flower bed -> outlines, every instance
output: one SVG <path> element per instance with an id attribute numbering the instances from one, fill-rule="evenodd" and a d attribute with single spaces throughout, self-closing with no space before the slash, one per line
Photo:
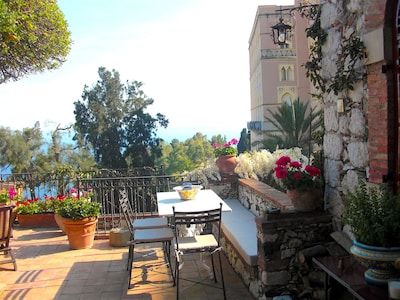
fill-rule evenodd
<path id="1" fill-rule="evenodd" d="M 45 197 L 45 199 L 40 199 L 36 198 L 31 200 L 20 201 L 16 202 L 16 207 L 14 211 L 16 213 L 18 222 L 21 227 L 56 227 L 58 226 L 55 219 L 55 214 L 63 205 L 67 205 L 67 203 L 86 203 L 91 195 L 89 192 L 83 192 L 79 197 L 75 188 L 71 188 L 69 195 L 53 197 Z M 81 207 L 80 213 L 85 210 Z"/>

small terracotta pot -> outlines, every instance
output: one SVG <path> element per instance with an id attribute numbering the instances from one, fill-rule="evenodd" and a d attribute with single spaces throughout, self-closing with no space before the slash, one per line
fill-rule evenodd
<path id="1" fill-rule="evenodd" d="M 293 205 L 295 210 L 301 212 L 307 212 L 314 211 L 318 206 L 320 202 L 322 195 L 322 190 L 318 189 L 314 189 L 316 190 L 287 190 L 287 193 L 286 191 L 288 197 L 291 201 Z"/>
<path id="2" fill-rule="evenodd" d="M 237 164 L 236 157 L 236 155 L 222 155 L 224 156 L 219 156 L 216 161 L 216 164 L 221 174 L 233 174 Z"/>

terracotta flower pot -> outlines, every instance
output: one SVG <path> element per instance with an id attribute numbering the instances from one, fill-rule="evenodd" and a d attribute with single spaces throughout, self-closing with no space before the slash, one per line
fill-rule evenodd
<path id="1" fill-rule="evenodd" d="M 216 164 L 221 174 L 233 174 L 237 164 L 236 157 L 236 155 L 222 155 L 224 156 L 219 156 L 216 161 Z"/>
<path id="2" fill-rule="evenodd" d="M 322 190 L 318 189 L 314 190 L 308 190 L 304 191 L 300 190 L 287 190 L 287 193 L 286 191 L 288 197 L 291 201 L 296 211 L 303 212 L 307 212 L 314 211 L 318 206 L 322 196 Z"/>
<path id="3" fill-rule="evenodd" d="M 76 220 L 69 219 L 60 217 L 62 222 L 66 235 L 67 233 L 69 244 L 72 249 L 84 249 L 91 248 L 93 245 L 96 227 L 98 219 L 97 217 L 94 217 Z"/>
<path id="4" fill-rule="evenodd" d="M 53 213 L 47 213 L 45 214 L 17 214 L 18 222 L 20 227 L 57 227 L 57 224 L 55 220 L 54 215 Z"/>
<path id="5" fill-rule="evenodd" d="M 62 231 L 63 232 L 65 233 L 64 224 L 62 220 L 62 217 L 60 215 L 56 214 L 54 216 L 55 221 L 58 226 Z"/>

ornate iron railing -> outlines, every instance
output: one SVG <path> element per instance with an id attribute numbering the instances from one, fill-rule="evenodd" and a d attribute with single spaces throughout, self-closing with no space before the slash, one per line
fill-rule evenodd
<path id="1" fill-rule="evenodd" d="M 122 213 L 119 204 L 119 190 L 125 190 L 131 205 L 137 217 L 145 217 L 153 215 L 158 213 L 156 194 L 160 192 L 170 191 L 172 187 L 183 178 L 172 176 L 142 176 L 140 177 L 91 178 L 79 180 L 79 186 L 86 190 L 91 188 L 93 192 L 93 197 L 92 201 L 96 201 L 100 203 L 102 208 L 102 215 L 98 224 L 98 234 L 107 234 L 110 229 L 120 226 Z"/>
<path id="2" fill-rule="evenodd" d="M 184 175 L 164 175 L 162 167 L 156 168 L 150 168 L 146 167 L 132 170 L 101 170 L 93 172 L 85 172 L 73 177 L 63 176 L 59 176 L 49 173 L 43 174 L 39 173 L 25 174 L 0 174 L 0 188 L 13 185 L 23 191 L 25 199 L 31 199 L 35 198 L 44 199 L 45 196 L 56 196 L 60 194 L 64 195 L 69 192 L 72 187 L 76 188 L 79 194 L 90 189 L 92 193 L 91 200 L 101 203 L 101 216 L 98 225 L 98 235 L 106 234 L 113 228 L 120 226 L 121 218 L 119 206 L 119 191 L 122 189 L 126 191 L 132 207 L 137 216 L 144 217 L 157 214 L 157 203 L 156 196 L 157 192 L 170 191 L 173 186 L 177 185 L 184 180 Z"/>

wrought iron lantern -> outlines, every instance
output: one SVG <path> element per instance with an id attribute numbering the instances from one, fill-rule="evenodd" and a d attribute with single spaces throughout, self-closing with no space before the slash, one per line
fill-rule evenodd
<path id="1" fill-rule="evenodd" d="M 292 27 L 291 26 L 284 23 L 283 24 L 283 20 L 282 16 L 281 16 L 278 23 L 270 28 L 272 28 L 272 36 L 274 44 L 279 44 L 277 45 L 284 46 L 288 44 L 286 42 L 288 37 L 288 33 L 290 32 Z"/>

